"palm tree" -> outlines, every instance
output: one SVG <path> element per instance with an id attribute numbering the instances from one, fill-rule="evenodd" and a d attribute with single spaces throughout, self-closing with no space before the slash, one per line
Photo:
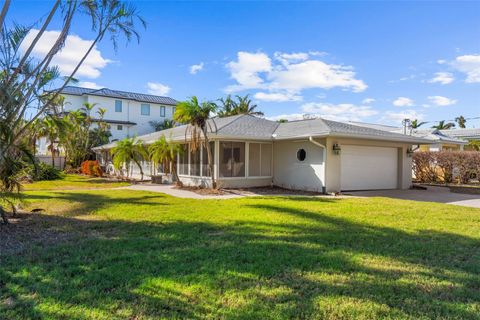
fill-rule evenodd
<path id="1" fill-rule="evenodd" d="M 419 120 L 417 119 L 411 121 L 410 125 L 412 129 L 417 129 L 423 125 L 427 123 L 428 122 L 419 122 Z"/>
<path id="2" fill-rule="evenodd" d="M 120 171 L 123 176 L 123 167 L 126 166 L 126 175 L 128 179 L 130 172 L 130 165 L 133 161 L 138 167 L 140 171 L 141 175 L 141 180 L 143 180 L 144 173 L 140 162 L 148 158 L 148 153 L 142 141 L 133 137 L 131 138 L 126 138 L 122 140 L 117 142 L 116 146 L 111 150 L 113 158 L 113 164 L 116 169 Z"/>
<path id="3" fill-rule="evenodd" d="M 208 164 L 211 175 L 212 183 L 212 188 L 216 189 L 216 183 L 214 175 L 213 160 L 212 152 L 208 137 L 208 128 L 210 125 L 208 121 L 211 115 L 215 112 L 217 108 L 216 104 L 208 101 L 205 101 L 199 104 L 197 96 L 194 96 L 189 100 L 177 103 L 176 111 L 174 115 L 174 119 L 176 122 L 188 124 L 185 134 L 185 140 L 187 143 L 187 135 L 190 134 L 190 146 L 192 151 L 196 151 L 202 144 L 205 145 L 207 152 Z M 203 142 L 201 136 L 203 133 Z"/>
<path id="4" fill-rule="evenodd" d="M 165 174 L 171 165 L 172 174 L 177 185 L 181 186 L 182 184 L 178 176 L 176 166 L 176 160 L 177 154 L 180 154 L 183 150 L 180 145 L 167 140 L 163 134 L 159 139 L 150 145 L 149 145 L 148 149 L 150 160 L 155 170 L 158 164 L 162 163 L 164 168 Z"/>
<path id="5" fill-rule="evenodd" d="M 455 122 L 457 123 L 460 128 L 466 128 L 466 119 L 462 116 L 460 116 L 455 118 Z"/>
<path id="6" fill-rule="evenodd" d="M 262 116 L 265 114 L 264 113 L 260 111 L 256 111 L 254 110 L 258 107 L 256 104 L 252 104 L 252 100 L 250 99 L 248 94 L 244 96 L 239 96 L 237 95 L 236 97 L 238 101 L 234 110 L 234 114 L 238 114 L 257 115 Z"/>
<path id="7" fill-rule="evenodd" d="M 252 103 L 252 99 L 249 99 L 249 95 L 242 96 L 236 95 L 237 102 L 233 100 L 229 94 L 225 99 L 223 98 L 219 99 L 221 105 L 219 108 L 218 116 L 222 117 L 245 114 L 250 115 L 258 115 L 263 117 L 264 113 L 260 111 L 254 111 L 258 106 Z"/>
<path id="8" fill-rule="evenodd" d="M 48 140 L 49 144 L 47 148 L 51 153 L 51 162 L 52 166 L 55 166 L 55 159 L 56 151 L 58 154 L 58 148 L 60 144 L 60 137 L 64 135 L 68 125 L 64 119 L 57 117 L 53 115 L 48 115 L 43 118 L 41 122 L 38 122 L 38 137 L 44 137 Z M 55 143 L 57 143 L 57 148 L 55 148 Z"/>
<path id="9" fill-rule="evenodd" d="M 218 99 L 218 100 L 221 104 L 222 105 L 218 107 L 218 116 L 221 117 L 231 116 L 233 111 L 236 107 L 237 105 L 235 101 L 231 98 L 231 95 L 227 95 L 227 97 Z"/>
<path id="10" fill-rule="evenodd" d="M 166 119 L 163 121 L 150 121 L 149 124 L 153 127 L 155 131 L 160 131 L 172 128 L 175 126 L 175 122 L 172 120 Z"/>
<path id="11" fill-rule="evenodd" d="M 448 130 L 455 127 L 455 124 L 451 122 L 445 123 L 447 121 L 443 120 L 442 121 L 438 121 L 440 122 L 436 125 L 435 125 L 431 127 L 440 130 Z"/>

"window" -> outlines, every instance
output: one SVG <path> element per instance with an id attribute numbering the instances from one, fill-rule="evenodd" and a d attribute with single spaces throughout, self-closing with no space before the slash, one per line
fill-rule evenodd
<path id="1" fill-rule="evenodd" d="M 122 131 L 123 129 L 123 125 L 117 125 L 117 129 L 118 131 Z"/>
<path id="2" fill-rule="evenodd" d="M 200 176 L 200 165 L 201 160 L 200 153 L 201 153 L 200 148 L 197 148 L 196 152 L 190 149 L 190 175 L 193 176 Z"/>
<path id="3" fill-rule="evenodd" d="M 165 106 L 161 106 L 160 109 L 160 115 L 161 117 L 165 117 Z"/>
<path id="4" fill-rule="evenodd" d="M 115 112 L 122 112 L 122 101 L 120 100 L 115 100 Z"/>
<path id="5" fill-rule="evenodd" d="M 173 116 L 174 115 L 176 111 L 176 107 L 172 107 L 172 118 Z"/>
<path id="6" fill-rule="evenodd" d="M 245 177 L 245 143 L 241 142 L 220 142 L 220 164 L 219 171 L 220 177 Z"/>
<path id="7" fill-rule="evenodd" d="M 208 164 L 208 156 L 207 149 L 205 145 L 203 145 L 202 148 L 202 176 L 206 176 L 211 177 L 210 170 Z M 215 163 L 215 144 L 214 142 L 210 142 L 210 147 L 212 155 L 212 163 Z"/>
<path id="8" fill-rule="evenodd" d="M 150 115 L 150 105 L 148 104 L 141 104 L 141 115 L 146 115 L 146 116 Z"/>
<path id="9" fill-rule="evenodd" d="M 272 144 L 258 143 L 249 143 L 249 176 L 271 176 Z"/>
<path id="10" fill-rule="evenodd" d="M 303 149 L 299 149 L 297 152 L 297 159 L 302 162 L 306 159 L 306 151 Z"/>
<path id="11" fill-rule="evenodd" d="M 186 144 L 184 144 L 180 147 L 182 147 L 182 151 L 179 153 L 178 164 L 178 168 L 177 168 L 179 176 L 180 175 L 188 175 L 188 145 Z"/>

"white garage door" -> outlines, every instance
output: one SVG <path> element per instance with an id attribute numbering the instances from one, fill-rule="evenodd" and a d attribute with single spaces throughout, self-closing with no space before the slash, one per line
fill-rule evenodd
<path id="1" fill-rule="evenodd" d="M 398 148 L 375 147 L 363 146 L 343 145 L 341 152 L 341 190 L 363 190 L 386 189 L 396 189 L 398 177 Z"/>

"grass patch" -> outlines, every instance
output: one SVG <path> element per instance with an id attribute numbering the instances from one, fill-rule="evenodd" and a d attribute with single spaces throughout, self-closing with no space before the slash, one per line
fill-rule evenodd
<path id="1" fill-rule="evenodd" d="M 67 174 L 64 178 L 56 180 L 44 181 L 40 181 L 28 184 L 24 184 L 24 190 L 28 191 L 41 190 L 63 190 L 86 189 L 114 188 L 117 187 L 127 186 L 130 184 L 126 182 L 120 182 L 105 178 L 98 178 L 72 174 Z"/>
<path id="2" fill-rule="evenodd" d="M 440 318 L 479 319 L 480 309 L 480 210 L 446 205 L 379 198 L 334 200 L 303 197 L 260 197 L 224 200 L 177 199 L 163 194 L 126 190 L 85 190 L 81 191 L 39 191 L 27 193 L 26 200 L 30 207 L 47 209 L 48 214 L 36 216 L 43 221 L 42 226 L 70 234 L 70 239 L 50 245 L 32 241 L 21 253 L 0 255 L 0 316 L 9 319 L 149 319 L 172 318 L 284 319 L 299 318 L 335 319 L 348 318 L 368 319 L 377 318 Z"/>

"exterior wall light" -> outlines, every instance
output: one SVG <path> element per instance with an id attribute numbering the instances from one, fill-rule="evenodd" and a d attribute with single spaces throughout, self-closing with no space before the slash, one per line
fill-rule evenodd
<path id="1" fill-rule="evenodd" d="M 412 147 L 408 147 L 406 151 L 407 157 L 412 157 L 414 153 L 414 149 Z"/>
<path id="2" fill-rule="evenodd" d="M 333 152 L 335 155 L 339 155 L 341 151 L 341 148 L 339 144 L 335 143 L 334 145 L 333 143 Z"/>

